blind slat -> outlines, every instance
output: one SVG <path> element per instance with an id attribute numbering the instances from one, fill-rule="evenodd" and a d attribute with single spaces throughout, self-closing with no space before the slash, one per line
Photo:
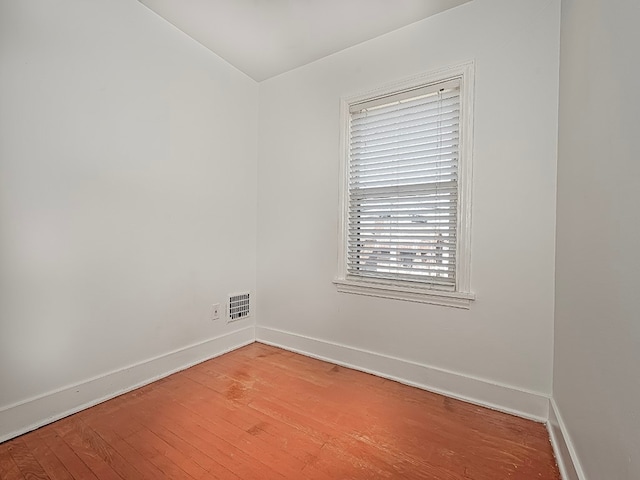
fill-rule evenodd
<path id="1" fill-rule="evenodd" d="M 389 201 L 394 200 L 401 201 L 405 199 L 418 197 L 435 198 L 450 198 L 457 194 L 458 186 L 456 182 L 450 182 L 449 186 L 436 183 L 428 183 L 424 182 L 415 184 L 413 187 L 406 185 L 401 189 L 397 187 L 359 188 L 352 185 L 353 192 L 351 196 L 350 203 L 364 201 L 384 200 Z"/>
<path id="2" fill-rule="evenodd" d="M 392 180 L 386 179 L 375 180 L 362 179 L 358 185 L 361 191 L 366 191 L 367 188 L 380 187 L 392 187 L 399 188 L 404 185 L 411 187 L 418 185 L 438 184 L 442 182 L 455 182 L 457 177 L 455 172 L 440 172 L 429 175 L 420 175 L 401 177 Z M 356 183 L 352 181 L 351 183 Z"/>
<path id="3" fill-rule="evenodd" d="M 438 118 L 431 119 L 431 121 L 427 122 L 420 118 L 412 120 L 407 119 L 403 122 L 399 122 L 386 125 L 371 126 L 360 131 L 352 131 L 352 136 L 349 143 L 353 147 L 361 146 L 363 143 L 368 145 L 375 141 L 394 141 L 405 135 L 416 134 L 431 135 L 454 131 L 459 127 L 459 113 L 456 112 L 449 116 L 442 116 Z"/>
<path id="4" fill-rule="evenodd" d="M 352 246 L 358 253 L 388 250 L 390 251 L 403 250 L 413 250 L 428 253 L 447 249 L 448 252 L 455 252 L 455 243 L 435 242 L 431 244 L 420 245 L 415 243 L 408 242 L 404 243 L 398 242 L 391 244 L 385 241 L 384 243 L 370 243 L 364 244 L 353 242 Z"/>
<path id="5" fill-rule="evenodd" d="M 359 276 L 364 276 L 372 278 L 396 280 L 409 281 L 413 281 L 417 283 L 429 283 L 429 284 L 446 286 L 453 290 L 455 285 L 455 273 L 453 272 L 448 273 L 450 278 L 443 278 L 439 275 L 446 275 L 434 272 L 430 274 L 426 273 L 419 277 L 408 274 L 402 270 L 385 268 L 383 267 L 373 269 L 361 267 L 358 268 L 350 267 L 346 270 L 351 274 L 355 274 Z"/>
<path id="6" fill-rule="evenodd" d="M 360 172 L 355 172 L 350 175 L 350 181 L 357 184 L 373 181 L 390 180 L 401 180 L 409 178 L 430 178 L 434 176 L 441 177 L 445 175 L 456 176 L 457 170 L 455 163 L 440 167 L 435 167 L 430 165 L 424 166 L 416 163 L 394 169 L 383 168 L 385 169 L 366 170 L 366 174 L 356 174 Z"/>
<path id="7" fill-rule="evenodd" d="M 409 251 L 399 252 L 395 255 L 382 253 L 378 250 L 373 252 L 361 252 L 348 257 L 358 262 L 369 263 L 373 261 L 383 261 L 392 265 L 415 264 L 415 268 L 421 268 L 426 269 L 433 268 L 437 269 L 440 267 L 449 268 L 454 266 L 455 256 L 452 251 L 434 252 L 417 252 Z M 448 260 L 452 263 L 446 263 Z"/>
<path id="8" fill-rule="evenodd" d="M 423 125 L 427 124 L 430 125 L 440 123 L 448 120 L 452 120 L 459 117 L 460 109 L 456 106 L 455 108 L 452 106 L 440 112 L 423 112 L 414 114 L 404 117 L 385 119 L 381 119 L 377 121 L 359 125 L 352 125 L 352 134 L 356 135 L 366 135 L 372 133 L 393 130 L 399 130 L 420 124 Z"/>
<path id="9" fill-rule="evenodd" d="M 367 159 L 354 159 L 351 170 L 357 169 L 362 170 L 371 167 L 373 168 L 383 166 L 388 163 L 395 164 L 400 164 L 399 162 L 419 161 L 422 163 L 433 163 L 437 164 L 449 160 L 457 162 L 458 154 L 456 144 L 455 151 L 453 146 L 447 150 L 438 150 L 431 152 L 426 152 L 414 154 L 410 153 L 403 154 L 399 154 L 395 156 L 379 157 Z"/>
<path id="10" fill-rule="evenodd" d="M 424 133 L 427 134 L 436 130 L 448 130 L 458 128 L 459 122 L 459 116 L 457 113 L 447 118 L 443 117 L 439 118 L 434 121 L 427 123 L 417 121 L 410 124 L 405 125 L 400 128 L 379 128 L 353 135 L 350 141 L 350 145 L 357 145 L 361 143 L 370 143 L 376 141 L 392 140 L 395 138 L 407 135 Z"/>
<path id="11" fill-rule="evenodd" d="M 418 132 L 414 132 L 401 138 L 397 135 L 389 139 L 382 141 L 370 141 L 360 144 L 351 144 L 351 155 L 354 156 L 359 154 L 364 151 L 371 153 L 382 152 L 399 148 L 421 148 L 427 145 L 440 144 L 444 142 L 450 142 L 459 139 L 457 127 L 452 126 L 447 128 L 438 128 L 428 131 Z"/>
<path id="12" fill-rule="evenodd" d="M 400 160 L 408 158 L 424 158 L 453 157 L 457 154 L 458 146 L 458 139 L 455 135 L 451 137 L 444 137 L 434 141 L 420 145 L 409 145 L 392 149 L 376 150 L 364 153 L 354 152 L 351 156 L 357 164 L 364 164 L 397 159 Z"/>
<path id="13" fill-rule="evenodd" d="M 360 240 L 363 242 L 380 240 L 380 242 L 393 239 L 404 240 L 414 239 L 426 241 L 440 238 L 444 234 L 450 234 L 450 238 L 455 239 L 455 234 L 451 233 L 453 229 L 449 230 L 449 231 L 441 229 L 439 230 L 434 228 L 428 231 L 417 232 L 415 231 L 397 231 L 392 234 L 387 231 L 376 232 L 354 229 L 350 230 L 348 235 L 354 242 L 354 243 Z"/>

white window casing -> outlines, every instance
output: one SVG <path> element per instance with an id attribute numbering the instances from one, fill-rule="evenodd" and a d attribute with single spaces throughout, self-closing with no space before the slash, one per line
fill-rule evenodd
<path id="1" fill-rule="evenodd" d="M 474 64 L 470 62 L 414 77 L 370 91 L 341 99 L 341 131 L 340 228 L 338 274 L 334 282 L 340 292 L 467 308 L 475 297 L 470 290 L 470 256 Z"/>

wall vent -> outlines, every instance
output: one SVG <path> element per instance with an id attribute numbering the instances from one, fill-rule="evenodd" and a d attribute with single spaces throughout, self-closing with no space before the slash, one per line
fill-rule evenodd
<path id="1" fill-rule="evenodd" d="M 240 320 L 249 316 L 250 314 L 250 295 L 247 291 L 247 293 L 241 293 L 237 294 L 229 295 L 228 310 L 228 322 Z"/>

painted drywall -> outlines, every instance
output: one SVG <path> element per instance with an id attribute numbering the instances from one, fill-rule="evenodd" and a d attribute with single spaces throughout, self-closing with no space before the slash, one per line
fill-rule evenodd
<path id="1" fill-rule="evenodd" d="M 477 0 L 260 83 L 258 186 L 258 330 L 271 329 L 371 352 L 549 396 L 552 384 L 557 130 L 560 1 L 556 0 Z M 338 293 L 332 281 L 337 269 L 339 156 L 339 103 L 341 96 L 355 94 L 410 76 L 473 59 L 476 69 L 472 228 L 472 288 L 478 300 L 467 310 Z"/>
<path id="2" fill-rule="evenodd" d="M 640 93 L 637 87 L 640 68 L 633 54 L 640 42 L 637 22 L 640 17 L 640 4 L 636 1 L 562 0 L 562 15 L 559 132 L 554 384 L 553 396 L 583 478 L 592 480 L 605 479 L 628 480 L 640 478 L 640 386 L 638 370 L 640 363 L 640 325 L 637 302 L 640 266 L 640 224 L 638 217 L 640 182 L 640 145 L 637 140 L 640 129 Z"/>
<path id="3" fill-rule="evenodd" d="M 256 289 L 257 84 L 137 2 L 128 0 L 43 2 L 38 0 L 0 1 L 0 410 L 42 395 L 252 325 L 253 319 L 227 325 L 224 318 L 212 323 L 209 317 L 212 302 L 225 303 L 227 293 Z M 115 383 L 112 391 L 126 387 Z"/>

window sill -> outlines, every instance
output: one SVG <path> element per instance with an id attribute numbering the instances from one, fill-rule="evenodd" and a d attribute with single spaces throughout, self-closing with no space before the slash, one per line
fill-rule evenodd
<path id="1" fill-rule="evenodd" d="M 338 292 L 355 294 L 400 300 L 446 306 L 465 309 L 469 309 L 472 301 L 476 299 L 473 293 L 441 291 L 424 288 L 416 288 L 390 283 L 381 283 L 366 281 L 336 278 L 333 283 L 336 285 Z"/>

